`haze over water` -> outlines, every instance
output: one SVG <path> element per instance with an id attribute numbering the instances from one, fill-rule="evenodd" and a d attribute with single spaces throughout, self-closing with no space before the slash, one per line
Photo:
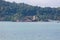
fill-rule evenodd
<path id="1" fill-rule="evenodd" d="M 0 22 L 0 40 L 60 40 L 60 23 L 50 22 L 36 22 L 38 23 L 34 22 L 35 23 L 31 22 L 32 23 L 26 22 L 28 23 L 24 22 L 20 23 L 21 22 Z"/>

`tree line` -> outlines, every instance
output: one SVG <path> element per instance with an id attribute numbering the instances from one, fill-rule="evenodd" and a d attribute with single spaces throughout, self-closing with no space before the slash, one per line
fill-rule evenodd
<path id="1" fill-rule="evenodd" d="M 52 20 L 60 20 L 60 7 L 55 8 L 47 7 L 42 8 L 44 7 L 42 7 L 34 6 L 23 3 L 18 3 L 12 2 L 14 3 L 3 1 L 5 0 L 0 0 L 0 21 L 10 21 L 23 20 L 24 17 L 29 16 L 34 16 L 34 14 L 37 18 L 36 21 L 42 21 L 40 20 L 44 21 L 49 19 Z"/>

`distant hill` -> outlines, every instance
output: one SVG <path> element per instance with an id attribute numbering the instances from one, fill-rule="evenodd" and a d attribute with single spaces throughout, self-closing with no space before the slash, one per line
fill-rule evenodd
<path id="1" fill-rule="evenodd" d="M 21 21 L 22 22 L 30 20 L 32 22 L 33 21 L 37 21 L 35 22 L 39 21 L 43 21 L 54 20 L 59 20 L 60 22 L 60 7 L 56 8 L 47 7 L 43 8 L 42 7 L 34 6 L 23 3 L 18 3 L 12 2 L 14 3 L 7 2 L 3 0 L 0 0 L 0 21 Z M 34 17 L 35 15 L 35 19 Z M 36 20 L 33 20 L 34 19 Z"/>

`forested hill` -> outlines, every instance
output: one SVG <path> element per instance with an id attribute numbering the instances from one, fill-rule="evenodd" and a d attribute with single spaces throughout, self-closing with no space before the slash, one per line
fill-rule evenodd
<path id="1" fill-rule="evenodd" d="M 55 20 L 60 20 L 60 7 L 56 8 L 47 7 L 43 8 L 42 7 L 34 6 L 23 3 L 18 3 L 12 2 L 14 3 L 7 2 L 3 0 L 0 0 L 0 21 L 42 21 Z"/>

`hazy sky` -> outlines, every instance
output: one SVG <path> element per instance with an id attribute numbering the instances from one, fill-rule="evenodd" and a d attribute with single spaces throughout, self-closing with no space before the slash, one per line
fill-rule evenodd
<path id="1" fill-rule="evenodd" d="M 19 3 L 23 2 L 31 5 L 38 6 L 49 7 L 60 7 L 60 0 L 5 0 L 8 1 L 13 2 L 14 1 L 18 3 Z"/>

